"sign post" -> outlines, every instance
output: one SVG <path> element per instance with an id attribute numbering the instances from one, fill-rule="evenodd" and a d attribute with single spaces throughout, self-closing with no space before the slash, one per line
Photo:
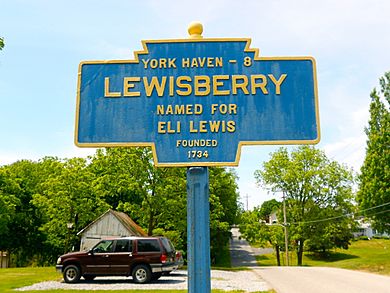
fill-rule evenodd
<path id="1" fill-rule="evenodd" d="M 142 41 L 143 50 L 135 52 L 133 60 L 86 61 L 79 64 L 75 137 L 75 144 L 80 147 L 148 146 L 152 148 L 155 165 L 165 167 L 187 167 L 187 204 L 189 273 L 188 286 L 191 293 L 201 293 L 210 292 L 210 251 L 208 181 L 208 166 L 238 166 L 242 145 L 283 144 L 314 144 L 319 142 L 320 134 L 315 60 L 311 57 L 264 57 L 259 55 L 259 50 L 250 48 L 251 39 L 247 38 L 202 38 L 203 26 L 199 23 L 192 23 L 189 28 L 190 39 Z"/>
<path id="2" fill-rule="evenodd" d="M 210 226 L 209 203 L 209 179 L 207 167 L 189 167 L 187 170 L 187 244 L 188 284 L 188 293 L 194 293 L 211 292 L 210 261 Z M 201 35 L 203 31 L 202 25 L 196 23 L 189 27 L 189 35 L 195 39 L 202 39 Z"/>
<path id="3" fill-rule="evenodd" d="M 210 229 L 209 206 L 209 192 L 208 167 L 191 167 L 187 169 L 187 233 L 188 251 L 187 255 L 188 271 L 188 289 L 190 293 L 197 293 L 210 292 L 211 285 L 210 282 Z"/>

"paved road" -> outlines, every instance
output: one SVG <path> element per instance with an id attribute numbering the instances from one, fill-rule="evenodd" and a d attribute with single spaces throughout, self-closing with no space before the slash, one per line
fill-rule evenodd
<path id="1" fill-rule="evenodd" d="M 238 229 L 232 228 L 232 237 L 230 249 L 232 261 L 232 266 L 246 266 L 251 267 L 261 280 L 265 281 L 279 293 L 390 293 L 390 277 L 356 271 L 333 268 L 321 267 L 258 267 L 255 260 L 255 254 L 269 253 L 273 251 L 252 248 L 245 240 L 241 239 Z"/>
<path id="2" fill-rule="evenodd" d="M 241 235 L 238 228 L 231 228 L 232 235 L 232 239 L 230 241 L 230 246 L 231 262 L 233 267 L 256 267 L 257 265 L 255 255 L 268 254 L 273 252 L 273 248 L 254 248 L 250 246 L 246 240 L 241 239 Z"/>
<path id="3" fill-rule="evenodd" d="M 356 271 L 324 267 L 263 267 L 255 269 L 263 279 L 267 281 L 278 293 L 390 293 L 390 277 L 367 273 Z"/>

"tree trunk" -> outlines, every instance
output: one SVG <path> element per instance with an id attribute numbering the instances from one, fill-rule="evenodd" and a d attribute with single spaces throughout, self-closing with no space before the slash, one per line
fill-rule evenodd
<path id="1" fill-rule="evenodd" d="M 277 266 L 281 266 L 280 257 L 280 252 L 279 245 L 275 245 L 274 248 L 276 252 L 277 264 Z"/>
<path id="2" fill-rule="evenodd" d="M 149 214 L 148 229 L 148 236 L 152 236 L 153 235 L 153 231 L 155 226 L 154 224 L 155 220 L 154 218 L 155 214 L 153 210 L 151 210 Z"/>
<path id="3" fill-rule="evenodd" d="M 298 245 L 297 250 L 298 248 L 297 255 L 297 264 L 298 266 L 302 266 L 303 250 L 303 245 L 304 241 L 305 240 L 301 239 L 298 241 Z"/>

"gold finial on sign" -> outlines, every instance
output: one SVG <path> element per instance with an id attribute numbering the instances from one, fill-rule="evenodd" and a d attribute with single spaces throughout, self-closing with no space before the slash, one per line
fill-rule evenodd
<path id="1" fill-rule="evenodd" d="M 197 39 L 203 38 L 203 36 L 201 35 L 203 32 L 203 26 L 200 22 L 196 21 L 192 22 L 191 22 L 188 28 L 188 32 L 190 36 L 190 38 Z"/>

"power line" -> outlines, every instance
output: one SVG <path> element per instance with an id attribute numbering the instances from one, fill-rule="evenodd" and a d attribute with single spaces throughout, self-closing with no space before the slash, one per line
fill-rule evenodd
<path id="1" fill-rule="evenodd" d="M 369 208 L 362 210 L 359 212 L 363 212 L 377 208 L 388 205 L 390 205 L 390 202 L 389 202 L 379 205 Z"/>
<path id="2" fill-rule="evenodd" d="M 322 219 L 309 221 L 299 222 L 293 222 L 289 224 L 301 224 L 316 223 L 323 222 L 340 218 L 347 217 L 363 213 L 363 212 L 371 210 L 385 206 L 390 205 L 390 202 L 388 202 L 383 204 L 369 208 L 355 212 L 350 213 L 338 216 Z M 388 210 L 377 212 L 369 215 L 372 216 L 378 214 L 379 214 L 390 211 L 390 209 L 386 209 Z"/>

